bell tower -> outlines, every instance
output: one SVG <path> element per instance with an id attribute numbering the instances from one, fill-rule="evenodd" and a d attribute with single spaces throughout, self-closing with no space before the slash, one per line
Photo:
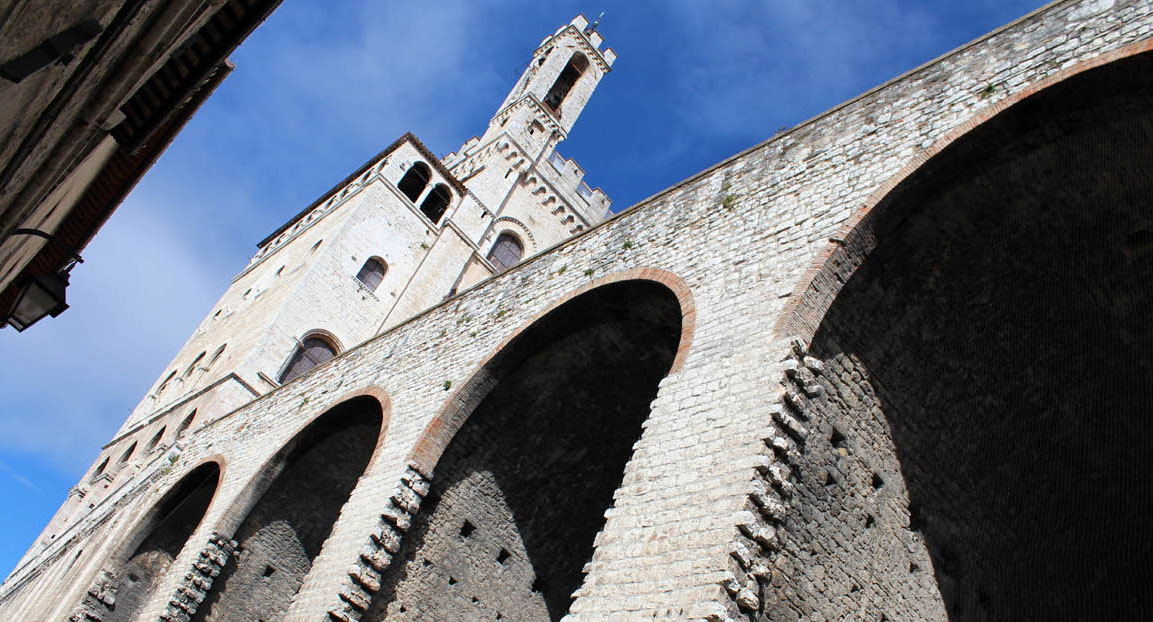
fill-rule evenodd
<path id="1" fill-rule="evenodd" d="M 488 130 L 480 142 L 486 142 L 490 135 L 507 129 L 518 140 L 520 132 L 536 131 L 545 127 L 536 117 L 543 117 L 549 120 L 549 129 L 556 131 L 561 141 L 566 137 L 602 78 L 610 71 L 617 54 L 611 49 L 600 50 L 603 39 L 598 31 L 596 22 L 590 24 L 583 15 L 577 15 L 572 21 L 544 39 L 535 51 L 521 76 L 491 119 Z M 534 119 L 538 121 L 539 128 L 531 126 Z M 527 139 L 524 143 L 537 142 Z"/>

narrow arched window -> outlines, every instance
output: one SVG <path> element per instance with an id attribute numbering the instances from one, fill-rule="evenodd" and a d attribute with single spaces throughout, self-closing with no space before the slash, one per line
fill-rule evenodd
<path id="1" fill-rule="evenodd" d="M 91 479 L 94 480 L 104 473 L 109 463 L 110 457 L 104 457 L 106 458 L 102 461 L 93 474 Z"/>
<path id="2" fill-rule="evenodd" d="M 452 197 L 447 185 L 443 184 L 437 184 L 428 195 L 423 202 L 420 209 L 425 216 L 435 224 L 439 222 L 445 211 Z"/>
<path id="3" fill-rule="evenodd" d="M 158 394 L 164 391 L 167 387 L 170 382 L 175 376 L 178 371 L 174 370 L 161 382 L 155 393 Z"/>
<path id="4" fill-rule="evenodd" d="M 357 279 L 370 291 L 375 291 L 381 283 L 386 272 L 387 268 L 383 261 L 375 257 L 367 259 L 357 275 Z"/>
<path id="5" fill-rule="evenodd" d="M 207 372 L 219 359 L 225 350 L 227 345 L 228 344 L 223 344 L 214 352 L 211 358 L 205 366 L 204 368 Z"/>
<path id="6" fill-rule="evenodd" d="M 431 177 L 431 171 L 427 164 L 420 162 L 415 162 L 404 175 L 397 185 L 398 189 L 411 201 L 415 203 L 422 193 L 427 185 Z"/>
<path id="7" fill-rule="evenodd" d="M 137 446 L 137 442 L 134 441 L 122 455 L 118 463 L 122 465 L 127 463 L 133 454 Z"/>
<path id="8" fill-rule="evenodd" d="M 555 112 L 560 112 L 561 105 L 573 86 L 588 67 L 589 61 L 583 54 L 575 53 L 553 84 L 545 98 L 544 103 Z"/>
<path id="9" fill-rule="evenodd" d="M 180 424 L 175 434 L 175 438 L 181 438 L 183 436 L 193 423 L 197 413 L 195 408 Z"/>
<path id="10" fill-rule="evenodd" d="M 197 364 L 203 359 L 207 352 L 201 351 L 188 367 L 185 371 L 183 375 L 187 377 L 192 374 L 195 369 Z"/>
<path id="11" fill-rule="evenodd" d="M 327 340 L 317 335 L 313 335 L 303 339 L 298 345 L 279 379 L 280 384 L 288 382 L 306 373 L 315 367 L 335 357 L 337 353 L 336 348 Z"/>
<path id="12" fill-rule="evenodd" d="M 162 427 L 150 440 L 146 446 L 146 451 L 151 452 L 158 446 L 163 437 L 167 427 Z"/>
<path id="13" fill-rule="evenodd" d="M 506 232 L 501 234 L 493 245 L 487 257 L 490 262 L 496 267 L 498 271 L 502 271 L 517 264 L 523 256 L 523 246 L 513 233 Z"/>

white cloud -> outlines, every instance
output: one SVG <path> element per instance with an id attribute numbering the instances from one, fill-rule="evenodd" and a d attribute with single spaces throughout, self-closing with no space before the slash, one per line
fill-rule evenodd
<path id="1" fill-rule="evenodd" d="M 122 206 L 84 253 L 85 263 L 74 268 L 67 298 L 73 309 L 54 319 L 46 319 L 22 333 L 0 330 L 0 347 L 8 368 L 19 365 L 20 373 L 5 373 L 0 379 L 0 449 L 25 451 L 33 449 L 62 471 L 79 474 L 97 454 L 99 444 L 110 436 L 217 297 L 225 280 L 204 268 L 213 264 L 192 248 L 186 230 L 165 224 L 148 195 L 136 195 Z"/>

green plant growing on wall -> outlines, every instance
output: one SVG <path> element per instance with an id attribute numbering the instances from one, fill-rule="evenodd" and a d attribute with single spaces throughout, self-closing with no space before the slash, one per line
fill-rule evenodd
<path id="1" fill-rule="evenodd" d="M 449 391 L 453 385 L 452 381 L 450 380 L 445 380 L 443 384 L 443 387 L 445 391 Z"/>
<path id="2" fill-rule="evenodd" d="M 562 266 L 557 270 L 556 275 L 560 275 L 564 274 L 567 269 L 567 264 Z"/>
<path id="3" fill-rule="evenodd" d="M 979 97 L 982 99 L 987 99 L 994 94 L 996 90 L 996 86 L 990 82 L 985 85 L 979 92 Z"/>
<path id="4" fill-rule="evenodd" d="M 628 250 L 632 248 L 634 244 L 632 240 L 625 240 L 622 246 L 623 250 Z"/>
<path id="5" fill-rule="evenodd" d="M 591 277 L 595 274 L 595 270 L 591 268 L 587 268 L 589 269 L 584 270 L 584 275 L 587 277 Z"/>

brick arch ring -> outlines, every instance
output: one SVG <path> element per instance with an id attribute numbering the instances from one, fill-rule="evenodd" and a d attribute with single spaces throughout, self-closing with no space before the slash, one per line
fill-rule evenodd
<path id="1" fill-rule="evenodd" d="M 376 401 L 381 411 L 381 424 L 366 471 L 378 461 L 381 448 L 387 435 L 392 410 L 390 396 L 384 389 L 374 385 L 370 385 L 348 391 L 318 404 L 304 421 L 298 424 L 272 454 L 267 456 L 256 471 L 239 487 L 240 493 L 232 499 L 229 506 L 216 521 L 215 532 L 222 534 L 233 534 L 256 505 L 273 481 L 278 471 L 278 464 L 291 449 L 291 445 L 312 425 L 335 408 L 359 397 L 370 397 Z"/>
<path id="2" fill-rule="evenodd" d="M 503 340 L 476 366 L 470 376 L 444 403 L 422 433 L 407 461 L 422 473 L 430 477 L 442 453 L 475 409 L 500 380 L 484 373 L 492 360 L 506 350 L 511 342 L 547 315 L 573 299 L 606 285 L 626 281 L 649 281 L 664 285 L 676 298 L 679 304 L 682 318 L 680 339 L 668 376 L 682 370 L 691 346 L 696 322 L 696 311 L 691 289 L 680 277 L 669 271 L 649 267 L 631 269 L 607 275 L 569 292 L 542 309 Z"/>
<path id="3" fill-rule="evenodd" d="M 873 210 L 887 198 L 891 192 L 933 158 L 958 140 L 1021 101 L 1076 75 L 1137 54 L 1153 51 L 1153 39 L 1125 46 L 1061 70 L 985 108 L 965 122 L 954 128 L 929 148 L 914 156 L 911 161 L 874 191 L 829 240 L 799 279 L 773 328 L 773 340 L 798 339 L 806 348 L 843 285 L 876 247 L 875 229 L 876 215 Z"/>
<path id="4" fill-rule="evenodd" d="M 214 505 L 219 501 L 219 492 L 226 478 L 228 467 L 228 462 L 223 454 L 216 453 L 200 458 L 189 466 L 168 475 L 165 487 L 152 490 L 140 506 L 143 511 L 138 515 L 131 529 L 111 551 L 108 560 L 125 559 L 148 537 L 148 525 L 159 518 L 159 505 L 176 492 L 179 485 L 196 470 L 215 463 L 217 470 L 217 484 L 212 497 L 204 512 L 205 518 L 211 513 Z"/>

